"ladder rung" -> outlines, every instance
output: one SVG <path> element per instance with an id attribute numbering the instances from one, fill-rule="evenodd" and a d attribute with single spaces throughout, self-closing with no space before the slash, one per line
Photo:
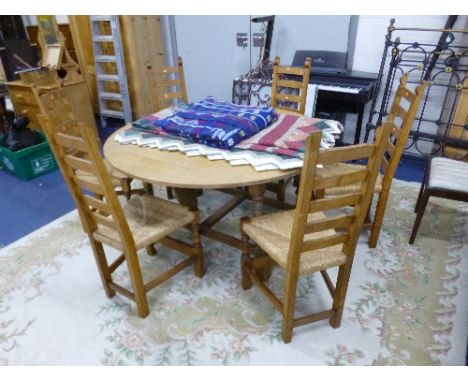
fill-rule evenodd
<path id="1" fill-rule="evenodd" d="M 93 41 L 96 42 L 112 42 L 114 41 L 114 37 L 111 35 L 97 35 L 93 36 Z"/>
<path id="2" fill-rule="evenodd" d="M 102 109 L 100 112 L 100 115 L 106 117 L 124 118 L 124 112 L 122 111 L 106 109 Z"/>
<path id="3" fill-rule="evenodd" d="M 104 74 L 98 74 L 96 77 L 97 80 L 100 81 L 108 81 L 117 82 L 119 81 L 119 77 L 118 75 Z"/>
<path id="4" fill-rule="evenodd" d="M 123 99 L 122 95 L 119 93 L 118 93 L 103 92 L 99 93 L 99 98 L 106 99 L 122 101 Z"/>
<path id="5" fill-rule="evenodd" d="M 95 61 L 98 62 L 116 62 L 117 60 L 116 56 L 110 55 L 98 55 L 95 57 Z"/>
<path id="6" fill-rule="evenodd" d="M 97 21 L 95 22 L 102 21 L 111 21 L 111 18 L 114 16 L 106 15 L 94 15 L 90 16 L 90 18 L 91 21 Z"/>

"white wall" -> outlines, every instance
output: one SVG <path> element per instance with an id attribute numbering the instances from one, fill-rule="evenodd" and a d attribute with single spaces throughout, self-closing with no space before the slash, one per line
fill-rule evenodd
<path id="1" fill-rule="evenodd" d="M 189 101 L 196 101 L 210 95 L 223 99 L 230 100 L 232 92 L 232 80 L 250 69 L 250 51 L 248 47 L 244 49 L 236 46 L 236 33 L 248 33 L 252 26 L 252 33 L 260 32 L 260 24 L 250 23 L 249 16 L 175 16 L 178 53 L 184 60 Z M 276 16 L 273 34 L 271 57 L 279 55 L 283 64 L 291 64 L 295 50 L 306 50 L 304 49 L 346 51 L 348 42 L 348 32 L 350 16 Z M 259 48 L 252 48 L 251 60 L 254 68 L 259 56 Z"/>

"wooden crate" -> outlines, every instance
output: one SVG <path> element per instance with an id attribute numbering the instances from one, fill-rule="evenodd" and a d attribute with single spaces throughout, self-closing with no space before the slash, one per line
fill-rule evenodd
<path id="1" fill-rule="evenodd" d="M 156 69 L 164 67 L 164 51 L 161 36 L 160 16 L 127 16 L 119 16 L 127 76 L 133 119 L 137 119 L 148 115 L 153 112 L 150 99 L 150 92 L 146 75 L 146 66 L 150 65 Z M 84 75 L 87 81 L 94 108 L 98 111 L 98 103 L 96 91 L 96 83 L 92 40 L 89 16 L 69 16 L 70 29 L 75 43 L 76 54 Z"/>
<path id="2" fill-rule="evenodd" d="M 34 93 L 32 84 L 27 84 L 21 81 L 13 81 L 7 83 L 9 93 L 16 113 L 29 116 L 30 122 L 28 127 L 41 131 L 42 129 L 38 119 L 39 109 L 36 98 Z M 96 129 L 95 119 L 89 96 L 86 81 L 80 81 L 64 83 L 63 87 L 72 106 L 73 112 L 78 120 Z"/>

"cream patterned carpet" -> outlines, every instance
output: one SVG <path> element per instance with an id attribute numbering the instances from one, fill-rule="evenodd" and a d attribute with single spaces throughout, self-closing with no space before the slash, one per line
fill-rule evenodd
<path id="1" fill-rule="evenodd" d="M 203 279 L 196 279 L 189 268 L 149 293 L 151 313 L 147 319 L 139 319 L 130 301 L 118 296 L 110 300 L 105 297 L 87 238 L 82 232 L 76 211 L 70 213 L 13 244 L 0 250 L 0 365 L 439 365 L 464 365 L 468 333 L 468 205 L 435 198 L 431 199 L 414 246 L 407 244 L 414 217 L 413 209 L 419 185 L 397 181 L 394 185 L 378 248 L 372 251 L 367 245 L 367 233 L 362 233 L 353 269 L 342 326 L 334 330 L 325 321 L 295 329 L 292 344 L 284 345 L 280 338 L 280 316 L 258 290 L 242 291 L 239 281 L 239 251 L 204 238 L 207 272 Z M 317 309 L 328 306 L 329 297 L 320 275 L 303 278 L 299 288 L 299 310 L 307 303 Z M 156 258 L 140 253 L 145 275 L 151 275 L 170 264 L 178 255 L 162 248 Z M 222 222 L 224 230 L 237 232 L 239 217 L 246 214 L 251 206 L 247 202 Z M 225 195 L 206 191 L 200 202 L 205 211 L 213 209 Z M 274 289 L 281 290 L 282 272 L 276 269 L 272 278 Z M 126 273 L 123 266 L 116 276 L 125 283 Z"/>

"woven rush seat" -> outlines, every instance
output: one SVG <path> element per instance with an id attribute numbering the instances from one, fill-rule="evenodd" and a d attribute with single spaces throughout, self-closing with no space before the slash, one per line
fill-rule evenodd
<path id="1" fill-rule="evenodd" d="M 291 238 L 294 210 L 290 210 L 272 214 L 260 216 L 243 225 L 243 229 L 262 249 L 266 251 L 275 262 L 283 268 L 286 269 L 289 247 Z M 306 275 L 314 272 L 333 267 L 346 263 L 346 256 L 341 252 L 342 244 L 316 250 L 302 253 L 300 260 L 299 271 L 299 275 Z M 333 229 L 327 230 L 305 235 L 304 240 L 316 239 L 331 236 L 337 232 Z M 320 220 L 326 217 L 322 212 L 309 215 L 308 222 Z"/>
<path id="2" fill-rule="evenodd" d="M 350 164 L 344 163 L 337 163 L 332 165 L 327 165 L 325 169 L 327 176 L 332 176 L 342 174 L 348 174 L 357 170 L 364 169 L 367 167 L 363 165 Z M 338 187 L 334 187 L 325 189 L 325 195 L 342 195 L 348 193 L 352 193 L 359 192 L 359 183 Z M 374 192 L 378 193 L 382 192 L 382 187 L 383 175 L 379 173 L 375 185 Z M 322 169 L 317 169 L 317 175 L 321 173 Z"/>
<path id="3" fill-rule="evenodd" d="M 190 208 L 163 199 L 148 195 L 135 195 L 123 206 L 123 210 L 135 242 L 136 248 L 141 249 L 153 243 L 193 221 L 194 217 L 194 213 L 188 210 Z M 117 231 L 100 224 L 98 224 L 98 229 L 93 234 L 93 238 L 119 250 L 124 250 Z"/>
<path id="4" fill-rule="evenodd" d="M 428 183 L 429 187 L 462 192 L 468 192 L 468 163 L 441 157 L 432 158 L 430 169 L 430 174 Z"/>

